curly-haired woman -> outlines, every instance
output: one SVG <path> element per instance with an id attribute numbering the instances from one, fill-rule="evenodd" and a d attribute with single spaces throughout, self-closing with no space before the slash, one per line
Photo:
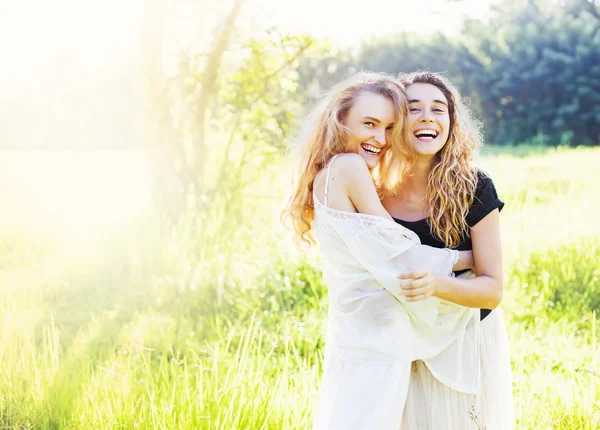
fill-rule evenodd
<path id="1" fill-rule="evenodd" d="M 451 271 L 470 268 L 469 250 L 461 255 L 458 251 L 424 246 L 412 231 L 395 223 L 382 205 L 378 194 L 394 193 L 394 187 L 401 183 L 410 157 L 405 144 L 409 138 L 404 123 L 408 113 L 408 102 L 402 84 L 386 75 L 361 73 L 333 87 L 315 110 L 301 149 L 301 157 L 292 194 L 284 215 L 292 222 L 297 238 L 309 242 L 316 238 L 325 257 L 324 278 L 329 292 L 329 311 L 323 379 L 319 403 L 314 415 L 316 430 L 399 430 L 408 393 L 412 362 L 419 359 L 427 360 L 435 369 L 436 377 L 450 385 L 474 392 L 478 373 L 475 365 L 478 310 L 433 297 L 412 297 L 412 281 L 398 280 L 398 275 L 416 267 L 441 277 L 453 275 Z"/>
<path id="2" fill-rule="evenodd" d="M 474 164 L 474 155 L 481 145 L 480 124 L 473 120 L 457 89 L 443 76 L 425 71 L 400 76 L 408 97 L 409 109 L 406 126 L 409 134 L 407 147 L 412 153 L 405 161 L 412 172 L 403 179 L 398 194 L 384 198 L 381 202 L 397 223 L 415 232 L 423 244 L 434 247 L 473 251 L 477 276 L 446 277 L 432 274 L 425 270 L 416 270 L 403 274 L 402 279 L 411 280 L 408 296 L 416 300 L 423 300 L 432 296 L 467 307 L 481 309 L 476 330 L 478 347 L 475 365 L 478 369 L 478 379 L 475 390 L 464 388 L 438 377 L 438 367 L 449 365 L 435 360 L 420 360 L 413 362 L 408 396 L 403 415 L 403 429 L 436 430 L 461 430 L 470 428 L 511 429 L 513 425 L 512 386 L 511 369 L 507 334 L 501 311 L 497 308 L 502 298 L 503 284 L 499 213 L 504 204 L 498 197 L 492 179 Z"/>

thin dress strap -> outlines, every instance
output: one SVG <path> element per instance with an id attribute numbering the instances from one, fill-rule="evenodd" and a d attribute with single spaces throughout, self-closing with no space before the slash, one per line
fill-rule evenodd
<path id="1" fill-rule="evenodd" d="M 331 167 L 336 157 L 341 154 L 336 154 L 331 159 L 327 168 L 326 179 L 324 194 L 324 206 L 327 207 L 328 205 L 328 189 L 329 179 Z"/>

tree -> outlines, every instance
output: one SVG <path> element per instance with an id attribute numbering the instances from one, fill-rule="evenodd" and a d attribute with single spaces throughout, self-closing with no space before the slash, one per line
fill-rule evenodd
<path id="1" fill-rule="evenodd" d="M 483 121 L 486 142 L 500 144 L 514 144 L 530 141 L 552 144 L 597 144 L 600 140 L 600 32 L 600 3 L 596 0 L 572 0 L 564 3 L 553 0 L 505 0 L 494 6 L 487 22 L 470 20 L 465 22 L 460 35 L 453 38 L 441 35 L 423 40 L 417 35 L 401 34 L 366 45 L 349 59 L 345 55 L 334 62 L 338 54 L 322 56 L 320 67 L 314 59 L 304 75 L 304 82 L 329 80 L 341 69 L 367 69 L 395 74 L 401 71 L 424 69 L 445 73 L 469 100 L 474 115 Z"/>
<path id="2" fill-rule="evenodd" d="M 193 134 L 191 151 L 186 151 L 182 134 L 175 126 L 172 118 L 169 82 L 165 76 L 163 64 L 163 43 L 165 35 L 165 18 L 167 14 L 167 0 L 145 0 L 142 40 L 143 59 L 142 74 L 144 101 L 143 143 L 147 151 L 153 185 L 153 198 L 158 207 L 163 206 L 170 218 L 175 219 L 182 213 L 190 187 L 196 191 L 201 188 L 200 180 L 203 176 L 204 167 L 201 154 L 205 150 L 208 114 L 210 104 L 216 93 L 215 82 L 219 74 L 222 59 L 235 29 L 235 23 L 244 0 L 235 0 L 215 39 L 212 51 L 204 58 L 193 89 L 196 107 L 194 121 L 196 130 Z M 181 57 L 186 59 L 188 52 L 182 52 Z"/>
<path id="3" fill-rule="evenodd" d="M 485 68 L 475 77 L 474 82 L 482 99 L 486 100 L 483 116 L 486 120 L 486 130 L 499 143 L 516 143 L 533 138 L 549 143 L 597 143 L 600 137 L 599 121 L 600 117 L 600 89 L 597 84 L 600 80 L 600 42 L 595 36 L 596 23 L 586 14 L 565 14 L 565 9 L 552 10 L 540 2 L 529 1 L 517 8 L 513 2 L 503 2 L 495 11 L 495 23 L 490 33 L 480 28 L 471 28 L 470 32 L 480 34 L 474 49 L 480 53 Z"/>
<path id="4" fill-rule="evenodd" d="M 312 44 L 312 39 L 304 36 L 286 36 L 270 30 L 238 42 L 232 52 L 227 48 L 235 33 L 235 25 L 243 0 L 235 0 L 224 20 L 208 53 L 194 54 L 184 49 L 179 54 L 179 74 L 167 80 L 162 69 L 162 44 L 165 0 L 146 0 L 148 7 L 145 27 L 146 88 L 147 100 L 145 145 L 151 162 L 158 207 L 163 206 L 174 222 L 188 209 L 211 219 L 213 231 L 218 228 L 214 217 L 225 223 L 222 213 L 234 219 L 242 212 L 232 213 L 232 206 L 240 208 L 244 188 L 254 180 L 271 158 L 282 155 L 285 142 L 292 129 L 302 96 L 297 90 L 297 71 L 299 59 Z"/>

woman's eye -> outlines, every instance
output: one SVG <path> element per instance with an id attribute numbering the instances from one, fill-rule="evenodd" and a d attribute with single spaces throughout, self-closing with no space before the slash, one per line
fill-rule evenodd
<path id="1" fill-rule="evenodd" d="M 364 123 L 365 125 L 369 127 L 373 127 L 375 124 L 372 122 L 368 121 Z"/>
<path id="2" fill-rule="evenodd" d="M 433 110 L 434 112 L 438 112 L 443 113 L 444 111 L 443 109 L 439 108 L 434 108 Z"/>
<path id="3" fill-rule="evenodd" d="M 411 107 L 413 108 L 409 108 L 409 110 L 411 113 L 415 113 L 419 111 L 419 109 L 415 107 Z"/>
<path id="4" fill-rule="evenodd" d="M 388 131 L 392 131 L 393 130 L 393 126 L 389 126 L 385 129 Z"/>

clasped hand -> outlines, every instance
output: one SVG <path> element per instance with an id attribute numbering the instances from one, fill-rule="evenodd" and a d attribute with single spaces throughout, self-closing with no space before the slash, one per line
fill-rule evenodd
<path id="1" fill-rule="evenodd" d="M 401 292 L 408 302 L 422 301 L 432 296 L 435 296 L 439 285 L 439 277 L 426 270 L 418 269 L 416 270 L 411 270 L 400 274 L 397 278 L 401 280 L 410 281 L 401 283 Z"/>

